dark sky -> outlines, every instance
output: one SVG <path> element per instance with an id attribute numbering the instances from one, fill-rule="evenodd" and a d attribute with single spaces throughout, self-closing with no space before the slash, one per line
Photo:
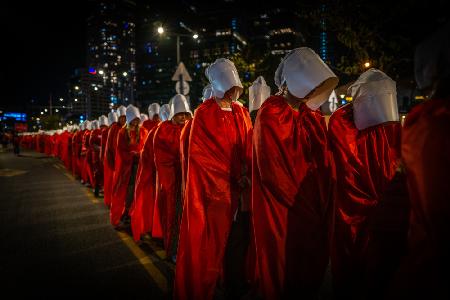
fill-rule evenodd
<path id="1" fill-rule="evenodd" d="M 4 109 L 24 111 L 26 103 L 31 103 L 31 99 L 35 99 L 35 103 L 44 105 L 48 103 L 50 92 L 55 100 L 66 95 L 66 83 L 75 68 L 85 66 L 86 20 L 89 13 L 89 7 L 88 0 L 65 0 L 63 1 L 1 1 L 0 8 L 0 41 L 1 52 L 0 81 L 0 110 Z M 416 41 L 422 38 L 427 33 L 426 26 L 434 22 L 437 15 L 447 15 L 448 11 L 444 9 L 446 1 L 442 0 L 435 1 L 405 0 L 403 5 L 405 18 L 399 18 L 398 23 L 395 29 Z M 174 0 L 161 3 L 147 0 L 152 6 L 156 3 L 163 8 L 171 7 L 163 10 L 170 14 L 177 14 L 176 10 L 193 4 L 198 7 L 202 6 L 202 1 L 190 0 Z M 216 0 L 220 4 L 237 5 L 243 11 L 258 8 L 246 1 Z M 248 7 L 244 8 L 242 3 L 246 3 Z M 312 0 L 304 0 L 305 4 Z M 214 5 L 210 0 L 209 6 Z M 382 7 L 390 7 L 381 4 Z"/>
<path id="2" fill-rule="evenodd" d="M 33 97 L 38 103 L 46 103 L 51 92 L 56 99 L 65 94 L 65 84 L 73 69 L 84 65 L 85 59 L 85 22 L 87 13 L 84 1 L 65 0 L 61 1 L 5 1 L 0 4 L 2 62 L 3 66 L 0 68 L 1 100 L 0 107 L 23 110 L 23 103 L 30 102 Z"/>

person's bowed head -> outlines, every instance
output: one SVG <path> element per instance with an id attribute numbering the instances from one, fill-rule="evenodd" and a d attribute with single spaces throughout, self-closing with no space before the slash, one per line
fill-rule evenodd
<path id="1" fill-rule="evenodd" d="M 185 123 L 188 120 L 192 118 L 192 113 L 189 107 L 187 100 L 184 95 L 178 94 L 171 99 L 170 106 L 171 113 L 169 117 L 169 119 L 171 119 L 174 124 L 181 125 Z"/>
<path id="2" fill-rule="evenodd" d="M 170 119 L 169 116 L 170 118 L 171 113 L 171 109 L 169 104 L 165 104 L 161 106 L 159 115 L 161 120 L 162 121 L 166 121 Z"/>
<path id="3" fill-rule="evenodd" d="M 212 94 L 217 100 L 225 99 L 233 101 L 237 101 L 243 91 L 243 87 L 239 77 L 239 75 L 235 66 L 230 60 L 223 58 L 218 59 L 206 69 L 205 74 L 209 81 L 211 85 L 212 89 Z"/>
<path id="4" fill-rule="evenodd" d="M 358 130 L 362 130 L 380 124 L 388 122 L 398 122 L 399 118 L 397 102 L 396 83 L 382 71 L 372 68 L 360 75 L 360 76 L 348 89 L 348 93 L 353 97 L 353 116 L 355 125 Z"/>
<path id="5" fill-rule="evenodd" d="M 160 121 L 160 116 L 159 118 L 160 110 L 161 106 L 157 103 L 153 103 L 149 105 L 148 110 L 148 115 L 150 120 L 156 121 Z"/>
<path id="6" fill-rule="evenodd" d="M 289 101 L 297 103 L 305 102 L 308 107 L 313 110 L 319 109 L 322 104 L 327 101 L 329 96 L 338 83 L 338 78 L 316 53 L 311 49 L 307 47 L 301 47 L 290 51 L 283 59 L 276 71 L 275 76 L 275 83 L 279 89 L 279 93 Z"/>
<path id="7" fill-rule="evenodd" d="M 108 125 L 111 126 L 113 124 L 118 122 L 118 116 L 116 112 L 112 111 L 108 113 Z"/>
<path id="8" fill-rule="evenodd" d="M 130 104 L 126 109 L 126 122 L 129 127 L 135 128 L 139 125 L 141 116 L 138 108 Z"/>

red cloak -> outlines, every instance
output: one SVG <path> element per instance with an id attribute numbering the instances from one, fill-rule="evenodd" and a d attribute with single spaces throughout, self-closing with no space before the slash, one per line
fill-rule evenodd
<path id="1" fill-rule="evenodd" d="M 181 176 L 180 153 L 180 136 L 183 125 L 177 125 L 169 120 L 162 123 L 155 132 L 154 141 L 154 158 L 156 169 L 157 182 L 155 206 L 157 206 L 160 214 L 159 218 L 161 222 L 164 245 L 167 254 L 171 256 L 177 251 L 172 248 L 174 240 L 178 238 L 174 235 L 178 232 L 179 226 L 176 217 L 176 205 L 181 205 Z"/>
<path id="2" fill-rule="evenodd" d="M 72 170 L 72 145 L 71 141 L 72 139 L 72 134 L 66 131 L 64 131 L 61 135 L 61 159 L 63 162 L 67 170 L 70 171 Z"/>
<path id="3" fill-rule="evenodd" d="M 105 149 L 105 153 L 103 161 L 104 173 L 104 203 L 109 207 L 111 204 L 112 192 L 112 188 L 114 173 L 114 163 L 116 151 L 117 143 L 117 136 L 120 129 L 119 123 L 115 122 L 109 127 L 107 137 Z"/>
<path id="4" fill-rule="evenodd" d="M 181 170 L 182 174 L 181 187 L 181 194 L 183 205 L 184 205 L 185 192 L 186 180 L 187 180 L 188 160 L 189 139 L 192 123 L 192 118 L 185 123 L 185 125 L 181 131 L 180 140 L 180 148 Z"/>
<path id="5" fill-rule="evenodd" d="M 89 183 L 90 183 L 91 174 L 90 171 L 91 158 L 90 155 L 91 152 L 89 148 L 89 142 L 91 130 L 85 130 L 82 137 L 81 156 L 81 178 L 84 182 Z"/>
<path id="6" fill-rule="evenodd" d="M 405 165 L 411 206 L 410 226 L 408 239 L 409 253 L 401 270 L 400 283 L 395 287 L 398 293 L 397 297 L 405 297 L 421 299 L 448 299 L 450 295 L 450 278 L 448 270 L 450 266 L 449 254 L 450 250 L 450 187 L 449 183 L 450 157 L 450 98 L 442 99 L 432 99 L 413 108 L 405 120 L 402 136 L 402 158 Z"/>
<path id="7" fill-rule="evenodd" d="M 100 159 L 101 139 L 102 129 L 99 128 L 92 131 L 91 134 L 89 141 L 89 146 L 91 153 L 91 163 L 92 181 L 91 183 L 94 188 L 98 185 L 100 186 L 104 183 L 101 182 L 100 163 Z"/>
<path id="8" fill-rule="evenodd" d="M 141 126 L 147 129 L 148 132 L 149 130 L 149 132 L 161 122 L 157 121 L 156 121 L 148 119 L 143 122 Z"/>
<path id="9" fill-rule="evenodd" d="M 85 132 L 80 130 L 75 133 L 72 138 L 72 165 L 73 175 L 76 177 L 81 177 L 81 159 L 82 141 L 82 137 L 84 133 Z"/>
<path id="10" fill-rule="evenodd" d="M 264 299 L 300 298 L 302 296 L 312 297 L 320 287 L 328 263 L 329 251 L 329 239 L 332 211 L 331 193 L 332 189 L 331 179 L 333 167 L 327 144 L 326 125 L 322 112 L 309 109 L 305 104 L 301 104 L 298 111 L 293 110 L 281 96 L 271 96 L 262 105 L 257 116 L 253 133 L 252 217 L 256 244 L 259 288 Z"/>
<path id="11" fill-rule="evenodd" d="M 400 164 L 400 138 L 401 126 L 400 122 L 387 122 L 359 131 L 353 122 L 353 105 L 349 104 L 335 111 L 329 120 L 329 141 L 336 167 L 337 186 L 334 196 L 335 206 L 335 229 L 332 249 L 331 262 L 335 292 L 341 297 L 365 297 L 381 298 L 405 250 L 408 218 L 408 211 L 405 175 L 397 171 Z"/>
<path id="12" fill-rule="evenodd" d="M 140 155 L 139 164 L 136 177 L 135 188 L 135 197 L 132 211 L 130 212 L 131 220 L 131 226 L 134 240 L 137 241 L 141 238 L 141 235 L 151 231 L 153 222 L 153 216 L 156 188 L 156 168 L 154 162 L 153 140 L 157 127 L 156 125 L 149 133 L 147 137 Z"/>
<path id="13" fill-rule="evenodd" d="M 103 126 L 102 128 L 101 126 L 100 143 L 100 157 L 98 169 L 98 177 L 100 181 L 100 186 L 103 187 L 104 185 L 104 161 L 106 149 L 107 139 L 109 130 L 109 126 Z"/>
<path id="14" fill-rule="evenodd" d="M 139 154 L 142 148 L 148 133 L 146 129 L 141 126 L 136 134 L 136 130 L 129 130 L 126 125 L 119 130 L 117 138 L 117 145 L 115 159 L 115 168 L 112 189 L 112 194 L 110 212 L 110 221 L 113 226 L 117 226 L 124 212 L 128 186 L 131 175 L 133 161 L 139 159 Z"/>
<path id="15" fill-rule="evenodd" d="M 240 199 L 242 207 L 248 205 L 249 200 L 239 185 L 244 170 L 251 161 L 251 131 L 252 125 L 247 109 L 235 103 L 232 104 L 232 112 L 222 110 L 214 99 L 208 99 L 198 107 L 192 122 L 189 143 L 188 168 L 184 205 L 180 231 L 180 237 L 176 267 L 174 289 L 174 299 L 212 299 L 216 285 L 223 272 L 223 264 L 226 245 L 234 216 L 238 209 Z"/>

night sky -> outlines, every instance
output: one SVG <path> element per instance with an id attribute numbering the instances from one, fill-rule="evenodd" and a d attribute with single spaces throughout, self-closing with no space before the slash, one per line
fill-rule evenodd
<path id="1" fill-rule="evenodd" d="M 74 68 L 85 65 L 85 22 L 87 14 L 86 7 L 82 1 L 65 0 L 48 2 L 40 1 L 5 1 L 0 4 L 2 43 L 2 66 L 0 71 L 1 97 L 1 106 L 8 109 L 23 110 L 26 102 L 30 103 L 32 98 L 39 104 L 48 103 L 49 94 L 52 93 L 55 100 L 65 94 L 65 85 Z"/>
<path id="2" fill-rule="evenodd" d="M 65 0 L 63 1 L 26 1 L 3 1 L 0 5 L 0 11 L 2 62 L 0 69 L 0 109 L 25 111 L 25 105 L 35 99 L 35 104 L 46 105 L 51 92 L 54 100 L 66 95 L 66 84 L 74 69 L 85 66 L 86 56 L 85 46 L 86 40 L 86 20 L 89 14 L 88 0 L 79 1 Z M 414 39 L 422 38 L 426 32 L 426 25 L 433 22 L 433 16 L 447 14 L 447 10 L 443 9 L 445 1 L 436 1 L 437 5 L 430 3 L 434 1 L 405 1 L 405 18 L 400 20 L 394 29 L 402 31 L 408 36 Z M 167 13 L 176 14 L 177 5 L 188 7 L 190 2 L 200 6 L 199 1 L 178 0 L 180 1 L 166 1 L 163 6 L 171 6 Z M 242 1 L 235 1 L 235 4 L 227 2 L 242 9 Z M 256 6 L 249 5 L 244 9 L 251 9 Z"/>

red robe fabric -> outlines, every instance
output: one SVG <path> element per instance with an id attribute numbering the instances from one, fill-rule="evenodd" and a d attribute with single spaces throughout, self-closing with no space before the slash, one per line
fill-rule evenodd
<path id="1" fill-rule="evenodd" d="M 180 140 L 180 149 L 181 169 L 182 173 L 181 188 L 181 193 L 183 204 L 184 206 L 185 193 L 185 189 L 187 177 L 188 163 L 189 138 L 192 124 L 192 118 L 185 123 L 185 125 L 181 131 Z"/>
<path id="2" fill-rule="evenodd" d="M 329 258 L 329 239 L 332 210 L 331 194 L 332 190 L 332 175 L 333 165 L 327 144 L 326 127 L 324 117 L 320 111 L 313 111 L 304 104 L 300 105 L 298 111 L 293 110 L 281 96 L 272 96 L 264 102 L 257 115 L 253 135 L 252 215 L 257 255 L 257 267 L 260 292 L 264 299 L 274 299 L 312 297 L 320 287 Z"/>
<path id="3" fill-rule="evenodd" d="M 157 127 L 157 126 L 152 128 L 147 137 L 140 155 L 139 164 L 136 177 L 135 188 L 135 196 L 133 207 L 130 213 L 131 219 L 131 226 L 134 240 L 137 241 L 141 238 L 141 235 L 151 231 L 153 222 L 153 216 L 156 188 L 156 168 L 154 162 L 153 140 Z"/>
<path id="4" fill-rule="evenodd" d="M 101 139 L 102 129 L 96 129 L 91 132 L 91 135 L 89 141 L 89 146 L 91 153 L 91 163 L 92 181 L 91 183 L 93 187 L 96 187 L 97 185 L 102 186 L 100 168 L 101 166 L 100 161 Z"/>
<path id="5" fill-rule="evenodd" d="M 76 177 L 81 177 L 82 157 L 81 153 L 82 151 L 82 138 L 85 132 L 80 130 L 75 133 L 72 139 L 72 161 L 73 175 Z"/>
<path id="6" fill-rule="evenodd" d="M 108 133 L 109 131 L 109 127 L 104 125 L 101 129 L 100 140 L 100 155 L 99 168 L 98 175 L 101 187 L 104 187 L 104 162 L 106 149 Z"/>
<path id="7" fill-rule="evenodd" d="M 149 132 L 161 122 L 157 121 L 156 121 L 148 119 L 149 120 L 144 121 L 141 126 L 147 129 L 148 132 L 149 130 Z"/>
<path id="8" fill-rule="evenodd" d="M 337 184 L 334 196 L 335 206 L 335 229 L 332 250 L 331 261 L 335 293 L 340 297 L 356 297 L 380 299 L 393 275 L 406 248 L 406 237 L 408 221 L 408 203 L 405 176 L 399 171 L 400 159 L 401 122 L 390 122 L 377 125 L 360 131 L 355 127 L 353 119 L 353 105 L 349 104 L 335 111 L 329 120 L 329 144 L 335 160 Z"/>
<path id="9" fill-rule="evenodd" d="M 222 110 L 214 99 L 208 99 L 197 108 L 191 127 L 191 131 L 189 143 L 188 168 L 184 205 L 180 231 L 180 237 L 175 274 L 174 299 L 213 299 L 215 286 L 223 274 L 223 263 L 226 246 L 234 215 L 238 209 L 240 200 L 242 206 L 248 206 L 249 194 L 244 192 L 240 187 L 238 182 L 242 179 L 243 171 L 251 162 L 251 136 L 252 124 L 247 110 L 236 103 L 232 104 L 232 112 Z"/>
<path id="10" fill-rule="evenodd" d="M 402 158 L 405 164 L 411 207 L 410 225 L 408 239 L 409 253 L 401 269 L 400 283 L 396 287 L 397 299 L 407 297 L 411 299 L 450 299 L 450 276 L 448 271 L 450 266 L 450 186 L 449 182 L 450 158 L 450 98 L 428 100 L 424 103 L 413 108 L 405 120 L 402 136 Z"/>
<path id="11" fill-rule="evenodd" d="M 72 171 L 72 141 L 71 143 L 72 138 L 72 134 L 66 131 L 64 131 L 61 135 L 61 159 L 63 162 L 65 166 L 68 171 Z"/>
<path id="12" fill-rule="evenodd" d="M 92 186 L 93 179 L 92 166 L 92 152 L 89 145 L 90 145 L 91 130 L 86 130 L 83 135 L 82 142 L 82 157 L 83 155 L 82 163 L 81 176 L 83 180 L 83 181 L 88 183 Z"/>
<path id="13" fill-rule="evenodd" d="M 117 144 L 117 136 L 120 129 L 120 124 L 116 122 L 109 127 L 108 131 L 106 144 L 105 149 L 105 153 L 103 161 L 104 173 L 104 202 L 106 206 L 110 207 L 111 203 L 112 193 L 112 187 L 114 174 L 115 162 L 114 164 Z"/>
<path id="14" fill-rule="evenodd" d="M 142 150 L 146 137 L 148 133 L 146 129 L 142 127 L 140 127 L 137 135 L 135 130 L 129 131 L 126 125 L 119 130 L 117 138 L 117 146 L 115 156 L 115 168 L 112 189 L 112 194 L 110 212 L 110 221 L 113 226 L 117 226 L 124 212 L 128 186 L 131 175 L 133 160 L 138 160 L 140 151 Z"/>
<path id="15" fill-rule="evenodd" d="M 176 220 L 176 209 L 177 201 L 181 202 L 181 175 L 180 152 L 180 135 L 184 125 L 176 125 L 169 120 L 162 123 L 155 132 L 154 141 L 154 157 L 156 169 L 157 182 L 155 207 L 156 205 L 160 214 L 159 218 L 161 222 L 164 245 L 166 252 L 170 257 L 177 251 L 173 249 L 173 243 L 176 238 L 174 235 L 178 231 L 179 221 Z"/>

